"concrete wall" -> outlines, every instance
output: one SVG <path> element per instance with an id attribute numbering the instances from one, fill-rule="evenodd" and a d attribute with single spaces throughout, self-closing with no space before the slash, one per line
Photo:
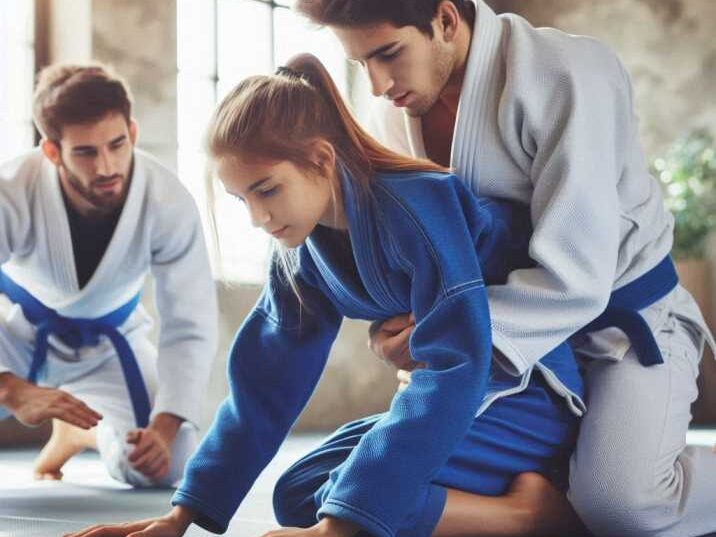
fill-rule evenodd
<path id="1" fill-rule="evenodd" d="M 134 116 L 139 119 L 139 146 L 156 156 L 166 165 L 175 170 L 177 166 L 177 84 L 176 0 L 92 0 L 92 58 L 111 64 L 128 82 L 133 91 L 134 99 Z"/>
<path id="2" fill-rule="evenodd" d="M 571 33 L 593 36 L 610 45 L 621 58 L 633 80 L 637 110 L 640 117 L 642 138 L 648 156 L 653 158 L 661 154 L 675 138 L 698 127 L 707 127 L 716 132 L 716 100 L 713 95 L 716 84 L 716 40 L 713 35 L 716 22 L 716 3 L 711 0 L 601 0 L 597 2 L 582 0 L 497 0 L 491 3 L 498 9 L 518 13 L 537 26 L 552 26 Z"/>

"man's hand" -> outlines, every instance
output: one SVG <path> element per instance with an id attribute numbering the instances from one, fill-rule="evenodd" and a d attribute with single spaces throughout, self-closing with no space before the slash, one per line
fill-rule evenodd
<path id="1" fill-rule="evenodd" d="M 403 314 L 384 321 L 376 321 L 372 323 L 369 332 L 370 337 L 369 346 L 373 353 L 382 360 L 398 369 L 413 370 L 418 362 L 413 361 L 409 349 L 409 338 L 415 326 L 415 321 L 412 314 Z"/>
<path id="2" fill-rule="evenodd" d="M 399 383 L 398 390 L 402 391 L 410 384 L 411 371 L 417 368 L 425 367 L 425 363 L 413 360 L 409 348 L 409 338 L 415 326 L 415 320 L 412 314 L 403 314 L 383 322 L 377 321 L 371 324 L 369 346 L 374 353 L 382 360 L 398 369 L 397 376 Z"/>
<path id="3" fill-rule="evenodd" d="M 9 373 L 2 373 L 0 377 L 0 403 L 11 411 L 17 420 L 28 426 L 37 426 L 53 418 L 58 419 L 86 430 L 96 426 L 102 415 L 90 408 L 84 403 L 68 393 L 58 389 L 39 387 L 23 380 L 16 376 Z"/>
<path id="4" fill-rule="evenodd" d="M 183 420 L 173 415 L 166 413 L 161 413 L 156 416 L 148 427 L 143 429 L 136 429 L 129 432 L 126 439 L 128 443 L 135 445 L 134 449 L 129 455 L 128 459 L 133 468 L 152 480 L 157 481 L 163 478 L 169 472 L 171 461 L 171 447 L 181 424 Z"/>

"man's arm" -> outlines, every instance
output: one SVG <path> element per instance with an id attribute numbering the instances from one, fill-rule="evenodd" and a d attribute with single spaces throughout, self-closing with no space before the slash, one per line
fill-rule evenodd
<path id="1" fill-rule="evenodd" d="M 86 430 L 96 426 L 102 415 L 90 408 L 84 403 L 66 392 L 61 390 L 36 386 L 21 379 L 12 373 L 6 372 L 0 374 L 0 405 L 10 410 L 17 420 L 28 426 L 37 426 L 53 418 L 61 420 Z"/>
<path id="2" fill-rule="evenodd" d="M 158 387 L 152 414 L 153 422 L 160 414 L 169 414 L 195 424 L 199 421 L 202 400 L 216 352 L 218 318 L 217 314 L 216 293 L 198 212 L 191 196 L 178 183 L 173 198 L 163 203 L 162 212 L 152 244 L 152 271 L 156 285 L 156 302 L 160 323 L 157 365 Z"/>

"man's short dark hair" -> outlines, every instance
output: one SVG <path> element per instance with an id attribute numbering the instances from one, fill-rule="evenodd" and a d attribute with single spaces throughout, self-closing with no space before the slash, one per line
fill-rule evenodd
<path id="1" fill-rule="evenodd" d="M 443 1 L 449 1 L 454 4 L 463 19 L 468 20 L 472 12 L 469 0 L 297 0 L 294 8 L 313 22 L 325 26 L 349 27 L 362 26 L 387 22 L 398 28 L 406 26 L 413 26 L 433 38 L 433 29 L 431 23 L 435 16 L 439 5 Z"/>
<path id="2" fill-rule="evenodd" d="M 84 65 L 56 64 L 44 68 L 38 75 L 33 101 L 33 115 L 37 127 L 45 138 L 55 141 L 61 140 L 63 126 L 67 125 L 91 123 L 100 119 L 110 112 L 120 112 L 129 123 L 131 116 L 131 98 L 128 87 L 125 82 L 101 64 Z"/>

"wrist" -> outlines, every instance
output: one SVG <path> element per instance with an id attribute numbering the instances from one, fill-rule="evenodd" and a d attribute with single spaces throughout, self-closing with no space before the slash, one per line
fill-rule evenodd
<path id="1" fill-rule="evenodd" d="M 184 420 L 170 413 L 160 413 L 153 418 L 148 428 L 154 430 L 169 444 L 171 444 L 175 438 L 181 425 Z"/>
<path id="2" fill-rule="evenodd" d="M 166 517 L 168 519 L 176 526 L 181 529 L 182 532 L 186 530 L 196 517 L 197 513 L 196 511 L 187 507 L 180 505 L 175 505 Z"/>
<path id="3" fill-rule="evenodd" d="M 0 405 L 12 410 L 16 407 L 19 394 L 27 383 L 12 373 L 7 372 L 3 373 L 0 373 Z"/>

